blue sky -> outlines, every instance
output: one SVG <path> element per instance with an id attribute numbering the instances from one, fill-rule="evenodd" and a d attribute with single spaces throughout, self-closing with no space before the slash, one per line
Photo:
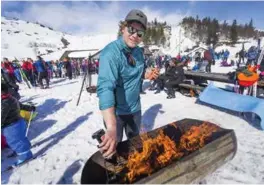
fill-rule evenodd
<path id="1" fill-rule="evenodd" d="M 120 1 L 104 2 L 100 1 L 96 2 L 88 1 L 76 2 L 64 1 L 52 1 L 46 2 L 30 1 L 26 2 L 6 1 L 2 1 L 2 16 L 15 17 L 25 20 L 32 21 L 37 21 L 52 27 L 57 30 L 75 34 L 102 33 L 116 32 L 117 28 L 118 22 L 124 18 L 130 9 L 137 8 L 142 10 L 147 15 L 149 20 L 153 20 L 155 17 L 159 20 L 166 21 L 171 24 L 176 24 L 185 16 L 195 16 L 197 15 L 202 18 L 208 16 L 216 18 L 220 21 L 227 20 L 230 24 L 235 19 L 237 19 L 238 23 L 248 23 L 252 17 L 255 24 L 253 25 L 259 29 L 264 30 L 264 2 L 258 1 L 253 2 L 249 1 L 223 1 L 219 2 L 215 1 L 210 2 L 200 1 L 167 1 L 163 2 L 155 1 Z"/>

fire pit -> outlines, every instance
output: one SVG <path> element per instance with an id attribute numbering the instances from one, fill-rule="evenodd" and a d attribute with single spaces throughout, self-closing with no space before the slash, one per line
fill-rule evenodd
<path id="1" fill-rule="evenodd" d="M 221 128 L 214 124 L 207 122 L 191 119 L 184 119 L 161 127 L 147 133 L 142 134 L 129 140 L 119 143 L 117 147 L 117 153 L 113 159 L 105 161 L 99 152 L 95 153 L 87 162 L 83 170 L 81 182 L 86 184 L 91 183 L 113 183 L 117 184 L 124 183 L 154 183 L 158 184 L 163 183 L 189 183 L 194 182 L 203 178 L 208 174 L 214 171 L 223 164 L 234 157 L 236 150 L 236 140 L 234 131 Z"/>

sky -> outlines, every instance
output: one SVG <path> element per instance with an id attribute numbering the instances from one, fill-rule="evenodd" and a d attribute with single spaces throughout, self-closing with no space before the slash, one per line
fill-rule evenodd
<path id="1" fill-rule="evenodd" d="M 69 1 L 1 1 L 1 16 L 13 17 L 28 21 L 39 22 L 55 29 L 56 30 L 78 35 L 109 33 L 117 32 L 119 21 L 124 19 L 127 13 L 132 9 L 141 9 L 147 16 L 149 21 L 154 20 L 155 17 L 160 21 L 165 21 L 172 25 L 176 25 L 186 16 L 194 16 L 198 15 L 201 19 L 207 16 L 218 19 L 222 23 L 225 19 L 230 25 L 235 18 L 239 24 L 249 23 L 249 22 L 252 17 L 254 26 L 259 29 L 264 30 L 264 1 L 217 1 L 150 1 Z"/>

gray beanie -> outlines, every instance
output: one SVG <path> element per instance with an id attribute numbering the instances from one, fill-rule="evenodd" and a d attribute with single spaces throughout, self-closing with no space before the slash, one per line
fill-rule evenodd
<path id="1" fill-rule="evenodd" d="M 135 9 L 134 9 L 130 11 L 127 15 L 125 19 L 125 21 L 136 21 L 140 23 L 144 26 L 145 30 L 147 27 L 147 17 L 142 11 Z"/>

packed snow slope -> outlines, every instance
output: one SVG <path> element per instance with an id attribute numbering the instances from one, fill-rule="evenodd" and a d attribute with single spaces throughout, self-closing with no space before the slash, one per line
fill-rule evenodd
<path id="1" fill-rule="evenodd" d="M 1 17 L 1 56 L 11 58 L 9 59 L 14 59 L 14 57 L 21 59 L 28 57 L 35 59 L 37 55 L 42 54 L 48 54 L 42 57 L 46 60 L 54 60 L 59 59 L 65 50 L 87 49 L 101 49 L 107 44 L 115 39 L 116 39 L 116 34 L 85 36 L 76 36 L 56 31 L 51 28 L 47 27 L 43 25 L 21 20 L 8 19 L 4 17 Z M 62 38 L 66 39 L 69 43 L 66 48 L 61 40 Z M 48 55 L 49 50 L 53 52 Z"/>
<path id="2" fill-rule="evenodd" d="M 1 182 L 14 184 L 23 183 L 37 183 L 44 184 L 65 183 L 69 184 L 74 183 L 80 183 L 80 179 L 83 166 L 89 157 L 97 151 L 97 142 L 91 138 L 92 134 L 103 127 L 103 120 L 98 107 L 98 99 L 95 94 L 90 95 L 85 91 L 83 91 L 79 107 L 76 104 L 82 81 L 82 76 L 77 79 L 70 80 L 66 79 L 53 79 L 50 86 L 50 89 L 42 90 L 38 88 L 28 89 L 25 85 L 21 85 L 22 102 L 32 101 L 37 105 L 38 116 L 31 123 L 28 136 L 32 144 L 32 152 L 40 157 L 13 171 L 2 173 L 2 177 Z M 264 133 L 259 127 L 259 120 L 251 121 L 251 114 L 244 118 L 237 115 L 239 114 L 212 108 L 196 103 L 196 98 L 186 97 L 177 92 L 175 99 L 166 99 L 166 94 L 163 92 L 156 94 L 152 91 L 146 90 L 147 94 L 141 95 L 142 113 L 142 130 L 147 131 L 157 128 L 172 122 L 186 118 L 190 118 L 208 121 L 216 124 L 224 128 L 234 130 L 237 138 L 238 149 L 234 159 L 230 161 L 205 179 L 202 183 L 264 183 Z M 7 149 L 2 151 L 2 169 L 10 163 L 13 159 L 6 159 L 7 154 L 11 152 Z M 225 72 L 233 68 L 222 68 L 217 65 L 212 68 L 212 72 Z M 144 81 L 144 88 L 149 87 L 149 81 Z M 97 77 L 93 75 L 93 84 L 96 84 Z"/>

